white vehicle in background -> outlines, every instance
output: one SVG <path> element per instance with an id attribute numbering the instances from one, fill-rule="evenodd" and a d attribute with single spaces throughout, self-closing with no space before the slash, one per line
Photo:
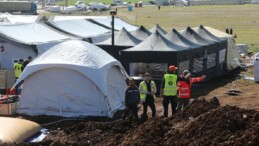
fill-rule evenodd
<path id="1" fill-rule="evenodd" d="M 127 2 L 123 2 L 123 5 L 129 5 L 129 3 Z"/>
<path id="2" fill-rule="evenodd" d="M 75 12 L 79 10 L 78 9 L 76 6 L 67 6 L 69 7 L 65 7 L 64 12 L 69 13 Z"/>
<path id="3" fill-rule="evenodd" d="M 110 6 L 109 5 L 105 5 L 102 3 L 92 2 L 90 3 L 89 4 L 89 8 L 93 10 L 102 10 L 102 11 L 110 9 Z"/>
<path id="4" fill-rule="evenodd" d="M 75 5 L 79 10 L 86 10 L 86 5 L 81 1 L 77 1 Z"/>

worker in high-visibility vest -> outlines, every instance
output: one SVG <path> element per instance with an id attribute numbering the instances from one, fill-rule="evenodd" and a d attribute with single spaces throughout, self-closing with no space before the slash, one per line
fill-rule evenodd
<path id="1" fill-rule="evenodd" d="M 180 110 L 186 108 L 189 104 L 191 96 L 191 87 L 193 83 L 196 83 L 201 81 L 205 79 L 206 75 L 204 75 L 201 77 L 191 78 L 191 74 L 188 70 L 184 70 L 181 76 L 181 77 L 185 79 L 183 80 L 178 82 L 178 91 L 179 89 L 178 95 L 179 101 L 178 105 L 177 110 Z"/>
<path id="2" fill-rule="evenodd" d="M 147 117 L 147 107 L 149 106 L 151 108 L 152 112 L 152 117 L 155 117 L 156 115 L 156 111 L 155 102 L 156 96 L 155 94 L 157 90 L 155 82 L 152 79 L 151 81 L 151 77 L 149 73 L 145 73 L 144 77 L 144 81 L 141 82 L 139 86 L 140 96 L 141 101 L 143 104 L 143 116 Z"/>
<path id="3" fill-rule="evenodd" d="M 15 80 L 17 80 L 20 76 L 22 72 L 23 60 L 24 59 L 19 59 L 19 62 L 14 64 L 15 76 Z M 16 94 L 20 94 L 20 90 L 16 85 L 15 90 Z"/>
<path id="4" fill-rule="evenodd" d="M 169 70 L 167 74 L 164 75 L 161 85 L 161 89 L 160 93 L 163 98 L 163 103 L 164 111 L 163 115 L 164 117 L 168 117 L 168 108 L 169 102 L 171 103 L 172 113 L 173 114 L 177 113 L 176 112 L 177 104 L 177 89 L 178 91 L 177 82 L 180 80 L 184 80 L 175 74 L 175 72 L 177 69 L 177 67 L 173 65 L 172 65 L 167 69 Z"/>
<path id="5" fill-rule="evenodd" d="M 23 64 L 22 66 L 23 62 L 23 59 L 19 59 L 19 62 L 14 64 L 15 76 L 16 80 L 19 78 L 22 72 L 22 68 Z"/>

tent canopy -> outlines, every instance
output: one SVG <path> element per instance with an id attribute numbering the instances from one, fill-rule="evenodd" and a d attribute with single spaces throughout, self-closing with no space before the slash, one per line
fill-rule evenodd
<path id="1" fill-rule="evenodd" d="M 145 40 L 136 46 L 131 48 L 120 51 L 121 55 L 121 61 L 122 61 L 124 65 L 126 70 L 129 69 L 128 65 L 130 62 L 134 62 L 155 63 L 167 63 L 168 65 L 175 64 L 173 65 L 178 65 L 178 61 L 183 60 L 188 60 L 188 56 L 189 54 L 187 53 L 190 48 L 183 47 L 175 44 L 171 42 L 162 35 L 157 31 L 156 32 L 152 34 Z"/>
<path id="2" fill-rule="evenodd" d="M 134 46 L 140 43 L 142 41 L 138 39 L 131 34 L 124 28 L 123 27 L 120 31 L 114 34 L 114 45 L 117 46 Z M 112 45 L 111 43 L 112 39 L 111 35 L 108 39 L 102 42 L 96 43 L 96 45 Z"/>
<path id="3" fill-rule="evenodd" d="M 173 42 L 181 46 L 188 47 L 192 48 L 193 50 L 195 47 L 195 51 L 197 48 L 202 48 L 201 45 L 195 43 L 190 41 L 181 35 L 177 30 L 173 29 L 171 30 L 173 31 L 171 31 L 166 34 L 166 38 L 167 38 Z"/>
<path id="4" fill-rule="evenodd" d="M 141 42 L 142 41 L 138 39 L 131 34 L 124 28 L 123 27 L 120 31 L 115 33 L 114 36 L 114 46 L 112 46 L 112 38 L 110 34 L 109 38 L 104 41 L 98 43 L 94 43 L 98 46 L 107 52 L 114 57 L 119 60 L 119 51 L 129 48 L 133 46 L 135 46 Z"/>
<path id="5" fill-rule="evenodd" d="M 132 35 L 141 40 L 145 40 L 147 37 L 151 35 L 151 31 L 150 33 L 145 27 L 141 25 L 139 28 L 131 32 Z"/>
<path id="6" fill-rule="evenodd" d="M 150 33 L 154 33 L 156 31 L 160 31 L 158 32 L 164 35 L 167 33 L 164 29 L 157 24 L 156 25 L 148 31 L 152 32 Z"/>

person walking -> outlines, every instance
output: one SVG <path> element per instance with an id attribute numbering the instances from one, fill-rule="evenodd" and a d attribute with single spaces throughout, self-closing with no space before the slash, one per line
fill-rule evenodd
<path id="1" fill-rule="evenodd" d="M 25 59 L 27 60 L 23 62 L 22 71 L 23 71 L 28 64 L 32 61 L 32 57 L 30 56 L 27 57 L 29 58 Z"/>
<path id="2" fill-rule="evenodd" d="M 155 94 L 157 90 L 155 82 L 152 79 L 151 81 L 151 77 L 149 73 L 145 73 L 144 79 L 145 80 L 140 83 L 139 88 L 141 102 L 143 103 L 143 116 L 146 117 L 147 117 L 147 111 L 148 105 L 151 108 L 152 112 L 152 117 L 155 117 L 156 115 L 156 111 L 155 102 L 156 96 Z"/>
<path id="3" fill-rule="evenodd" d="M 185 109 L 189 105 L 191 96 L 191 87 L 193 83 L 196 83 L 201 81 L 205 79 L 206 77 L 206 75 L 202 75 L 202 77 L 191 78 L 191 74 L 188 70 L 184 70 L 181 76 L 184 80 L 180 81 L 177 83 L 179 92 L 178 93 L 179 102 L 178 105 L 177 110 Z"/>
<path id="4" fill-rule="evenodd" d="M 176 75 L 175 72 L 178 68 L 176 66 L 172 65 L 167 69 L 169 70 L 168 73 L 165 74 L 162 80 L 161 87 L 161 93 L 160 93 L 163 98 L 163 105 L 164 111 L 163 115 L 164 117 L 168 117 L 168 109 L 169 101 L 171 104 L 172 114 L 174 114 L 176 113 L 177 103 L 177 92 L 178 88 L 177 87 L 177 83 L 179 80 L 183 80 L 183 79 Z"/>
<path id="5" fill-rule="evenodd" d="M 139 90 L 135 85 L 134 81 L 131 77 L 129 80 L 129 87 L 126 89 L 125 94 L 125 109 L 122 119 L 125 120 L 131 110 L 133 112 L 135 119 L 138 119 L 138 110 L 137 105 L 138 105 L 140 101 L 140 97 Z"/>

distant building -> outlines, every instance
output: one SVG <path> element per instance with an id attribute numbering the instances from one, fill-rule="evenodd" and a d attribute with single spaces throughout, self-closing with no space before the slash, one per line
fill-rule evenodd
<path id="1" fill-rule="evenodd" d="M 251 0 L 251 4 L 259 4 L 259 0 Z"/>
<path id="2" fill-rule="evenodd" d="M 156 0 L 156 4 L 159 6 L 168 5 L 170 4 L 170 0 Z"/>
<path id="3" fill-rule="evenodd" d="M 190 5 L 240 5 L 245 3 L 245 0 L 188 0 L 190 1 Z"/>

